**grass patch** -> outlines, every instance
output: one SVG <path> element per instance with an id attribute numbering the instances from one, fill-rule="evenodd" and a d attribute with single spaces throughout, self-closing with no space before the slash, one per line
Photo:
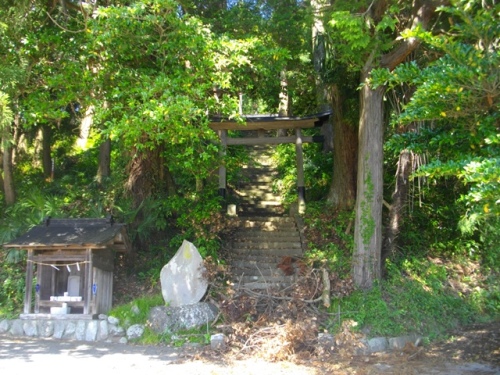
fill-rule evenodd
<path id="1" fill-rule="evenodd" d="M 149 312 L 153 307 L 166 305 L 161 293 L 156 295 L 149 296 L 133 300 L 127 304 L 118 306 L 112 309 L 108 314 L 108 315 L 119 319 L 121 326 L 126 329 L 135 324 L 141 324 L 146 325 L 148 318 Z"/>
<path id="2" fill-rule="evenodd" d="M 410 251 L 406 249 L 394 263 L 386 263 L 387 277 L 379 282 L 369 291 L 355 290 L 353 285 L 349 290 L 352 265 L 353 233 L 353 213 L 336 212 L 332 207 L 323 202 L 309 205 L 304 219 L 306 226 L 306 236 L 309 242 L 309 248 L 305 256 L 316 267 L 326 266 L 329 271 L 332 284 L 332 295 L 336 295 L 328 311 L 331 317 L 324 322 L 324 328 L 332 332 L 337 332 L 342 325 L 342 321 L 351 320 L 357 323 L 356 329 L 371 337 L 380 336 L 396 336 L 414 332 L 433 339 L 458 326 L 478 322 L 485 322 L 500 318 L 500 288 L 498 267 L 485 267 L 477 257 L 471 257 L 468 252 L 452 252 Z M 339 284 L 347 286 L 337 291 L 333 288 Z"/>
<path id="3" fill-rule="evenodd" d="M 449 263 L 436 264 L 428 259 L 415 259 L 404 260 L 399 266 L 389 265 L 389 275 L 387 279 L 380 282 L 368 291 L 358 290 L 346 297 L 333 299 L 330 311 L 335 318 L 328 322 L 327 328 L 334 331 L 338 328 L 343 320 L 350 319 L 357 323 L 356 328 L 371 337 L 380 336 L 396 336 L 411 333 L 417 333 L 432 340 L 442 335 L 447 331 L 462 325 L 495 319 L 499 316 L 499 298 L 498 287 L 487 288 L 486 286 L 474 288 L 466 294 L 451 286 L 450 280 L 456 275 L 449 275 Z"/>

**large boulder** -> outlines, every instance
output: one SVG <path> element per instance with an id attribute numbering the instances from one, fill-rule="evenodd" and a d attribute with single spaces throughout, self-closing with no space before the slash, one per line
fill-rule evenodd
<path id="1" fill-rule="evenodd" d="M 170 306 L 159 306 L 151 309 L 149 315 L 149 322 L 151 329 L 157 333 L 172 333 L 182 330 L 186 330 L 194 328 L 198 328 L 212 322 L 218 316 L 218 309 L 212 304 L 204 302 L 194 304 L 174 307 Z"/>
<path id="2" fill-rule="evenodd" d="M 163 299 L 171 306 L 180 306 L 193 304 L 199 302 L 206 292 L 208 285 L 207 281 L 203 276 L 204 267 L 202 258 L 195 246 L 188 241 L 184 240 L 174 257 L 162 268 L 160 277 Z"/>

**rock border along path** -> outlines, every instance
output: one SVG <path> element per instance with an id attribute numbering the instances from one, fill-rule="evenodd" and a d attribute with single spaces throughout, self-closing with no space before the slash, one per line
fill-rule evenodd
<path id="1" fill-rule="evenodd" d="M 0 321 L 0 335 L 18 337 L 47 338 L 93 342 L 101 341 L 108 342 L 127 343 L 129 339 L 140 337 L 145 328 L 139 325 L 133 325 L 126 330 L 119 325 L 118 319 L 104 315 L 100 315 L 98 320 L 45 319 L 41 320 L 22 319 L 6 320 Z"/>

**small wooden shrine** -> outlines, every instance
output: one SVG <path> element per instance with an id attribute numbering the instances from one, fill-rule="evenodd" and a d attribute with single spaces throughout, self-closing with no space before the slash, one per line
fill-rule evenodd
<path id="1" fill-rule="evenodd" d="M 24 305 L 24 312 L 20 315 L 21 319 L 53 318 L 58 319 L 92 319 L 103 313 L 107 313 L 112 306 L 114 260 L 116 252 L 128 252 L 130 248 L 125 225 L 114 222 L 113 217 L 105 219 L 46 219 L 43 224 L 34 227 L 14 241 L 3 245 L 4 248 L 15 248 L 27 250 L 26 287 Z"/>

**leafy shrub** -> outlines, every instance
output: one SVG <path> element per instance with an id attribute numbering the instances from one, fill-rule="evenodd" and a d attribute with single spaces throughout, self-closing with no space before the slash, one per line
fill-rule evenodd
<path id="1" fill-rule="evenodd" d="M 214 193 L 213 190 L 207 189 L 204 193 L 194 194 L 190 197 L 172 197 L 169 201 L 165 202 L 169 211 L 175 216 L 175 224 L 180 232 L 170 241 L 170 246 L 176 249 L 181 246 L 183 240 L 186 239 L 193 243 L 204 258 L 209 256 L 217 260 L 219 259 L 218 253 L 220 248 L 220 234 L 225 230 L 225 218 L 222 212 L 222 203 L 221 198 Z"/>
<path id="2" fill-rule="evenodd" d="M 352 232 L 353 216 L 353 212 L 340 212 L 324 202 L 313 202 L 307 205 L 306 213 L 304 219 L 306 235 L 310 247 L 305 255 L 314 264 L 326 264 L 332 272 L 334 272 L 342 278 L 349 276 L 351 267 L 353 244 L 354 246 Z"/>
<path id="3" fill-rule="evenodd" d="M 320 144 L 303 144 L 305 188 L 308 202 L 312 202 L 320 200 L 327 195 L 328 190 L 331 183 L 331 176 L 333 161 L 331 153 L 326 154 L 322 152 Z M 295 146 L 288 144 L 283 144 L 276 147 L 274 158 L 276 161 L 280 177 L 275 180 L 273 187 L 281 196 L 285 206 L 289 205 L 296 201 L 297 197 L 297 193 L 296 189 L 297 183 L 297 166 Z"/>
<path id="4" fill-rule="evenodd" d="M 8 254 L 2 252 L 0 264 L 0 317 L 12 318 L 21 311 L 24 302 L 25 280 L 25 270 L 20 261 L 16 262 L 9 262 L 7 259 Z"/>

